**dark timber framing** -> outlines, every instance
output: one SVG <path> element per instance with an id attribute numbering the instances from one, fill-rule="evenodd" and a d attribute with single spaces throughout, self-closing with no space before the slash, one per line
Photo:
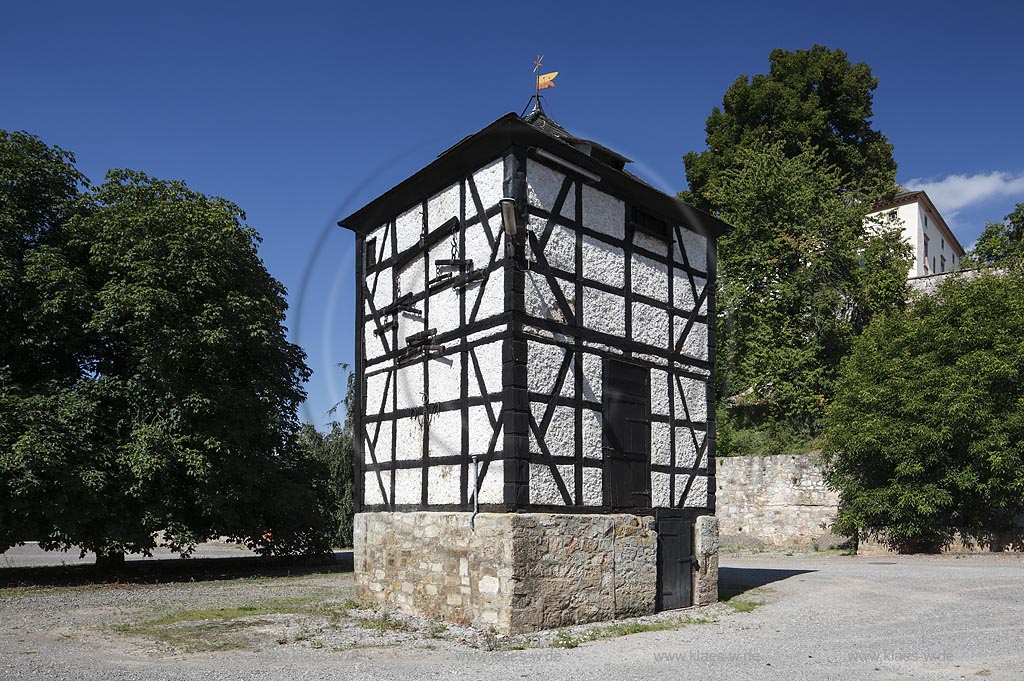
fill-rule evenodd
<path id="1" fill-rule="evenodd" d="M 623 360 L 667 373 L 668 414 L 652 414 L 649 421 L 667 426 L 670 437 L 670 463 L 650 465 L 651 472 L 668 473 L 671 508 L 632 508 L 632 512 L 692 518 L 714 510 L 714 406 L 713 402 L 715 239 L 728 228 L 724 223 L 652 188 L 622 170 L 604 164 L 509 114 L 454 146 L 425 168 L 338 224 L 356 232 L 357 279 L 355 459 L 357 511 L 392 510 L 472 510 L 472 464 L 469 446 L 470 408 L 484 406 L 492 431 L 488 448 L 480 457 L 481 479 L 492 461 L 503 460 L 502 503 L 480 504 L 481 511 L 604 513 L 624 511 L 606 504 L 583 506 L 584 469 L 603 467 L 602 459 L 584 455 L 584 410 L 601 411 L 602 404 L 584 398 L 585 357 Z M 624 202 L 623 240 L 590 228 L 584 223 L 584 184 L 589 181 L 529 153 L 541 147 L 601 178 L 595 188 Z M 458 257 L 467 258 L 466 230 L 477 227 L 485 232 L 492 258 L 431 281 L 431 252 L 457 232 Z M 503 231 L 498 206 L 483 206 L 473 173 L 497 159 L 504 159 L 503 195 L 517 199 L 519 228 L 511 239 Z M 586 326 L 583 295 L 587 288 L 624 297 L 625 338 Z M 583 255 L 585 237 L 622 250 L 624 287 L 620 289 L 584 276 Z M 534 393 L 528 389 L 528 344 L 532 340 L 564 350 L 553 394 Z M 566 176 L 550 213 L 527 202 L 527 158 Z M 670 342 L 664 349 L 633 340 L 633 310 L 638 302 L 666 313 Z M 668 269 L 667 302 L 633 291 L 633 256 L 641 256 Z M 458 412 L 462 442 L 457 452 L 434 455 L 430 449 L 431 418 L 440 412 Z M 548 281 L 561 320 L 535 318 L 526 312 L 525 289 L 528 270 Z M 459 358 L 459 398 L 431 402 L 430 364 L 448 357 Z M 544 441 L 556 407 L 573 407 L 574 449 L 570 455 L 552 455 Z M 458 329 L 432 334 L 430 297 L 447 286 L 458 290 Z M 456 466 L 461 490 L 457 503 L 430 504 L 429 473 L 433 465 Z M 555 224 L 574 231 L 574 273 L 550 266 L 544 252 Z M 530 464 L 543 464 L 552 472 L 564 505 L 530 504 Z M 396 387 L 400 367 L 421 366 L 423 404 L 400 409 Z M 420 418 L 423 433 L 421 458 L 398 458 L 398 418 Z M 501 342 L 501 389 L 488 391 L 477 353 L 479 345 Z M 419 205 L 422 213 L 422 231 L 416 244 L 399 253 L 396 217 Z M 418 468 L 421 484 L 418 504 L 395 504 L 396 472 Z M 706 383 L 707 419 L 692 423 L 681 381 L 698 380 Z M 682 238 L 681 224 L 707 239 L 707 271 L 690 266 Z M 496 272 L 502 273 L 504 312 L 487 318 L 477 318 L 489 281 Z M 697 322 L 706 326 L 711 350 L 707 361 L 683 354 L 686 336 Z M 429 197 L 456 185 L 460 201 L 457 216 L 431 216 Z M 403 347 L 398 316 L 422 317 L 423 351 Z M 424 291 L 399 291 L 399 271 L 422 259 Z M 682 506 L 696 475 L 708 475 L 708 506 Z M 690 432 L 697 455 L 692 467 L 678 467 L 677 433 Z M 694 301 L 692 312 L 675 308 L 675 275 L 684 273 Z M 376 333 L 385 352 L 367 359 L 364 328 Z M 385 382 L 380 404 L 366 404 L 369 378 Z M 379 284 L 392 286 L 391 303 L 378 311 L 373 302 Z M 638 243 L 639 234 L 667 241 L 664 255 Z M 386 503 L 366 504 L 365 480 L 371 479 Z M 535 234 L 525 227 L 531 215 L 546 223 L 543 233 Z M 559 475 L 557 466 L 572 466 L 572 493 Z M 535 419 L 530 402 L 547 402 L 541 419 Z M 563 293 L 559 281 L 575 285 L 571 302 Z M 390 421 L 389 442 L 380 441 L 381 424 Z M 384 226 L 383 236 L 366 242 L 366 233 Z M 567 204 L 575 209 L 572 220 L 560 214 Z M 684 319 L 682 333 L 675 339 L 676 319 Z M 560 396 L 562 385 L 572 386 L 572 397 Z M 430 232 L 429 223 L 445 218 L 449 220 Z M 676 396 L 681 398 L 684 414 L 676 414 Z M 368 242 L 381 250 L 367 258 Z M 650 219 L 639 225 L 638 213 Z"/>

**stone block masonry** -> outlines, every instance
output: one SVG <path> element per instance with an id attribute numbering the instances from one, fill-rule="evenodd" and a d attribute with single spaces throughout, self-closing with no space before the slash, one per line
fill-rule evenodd
<path id="1" fill-rule="evenodd" d="M 355 518 L 355 598 L 363 604 L 420 616 L 437 616 L 456 623 L 511 633 L 653 613 L 655 608 L 657 583 L 657 537 L 654 518 L 624 514 L 604 515 L 523 513 L 515 514 L 481 513 L 475 517 L 472 529 L 468 512 L 358 513 Z"/>
<path id="2" fill-rule="evenodd" d="M 696 566 L 694 582 L 694 594 L 693 601 L 695 606 L 706 606 L 718 602 L 719 534 L 720 525 L 718 517 L 712 516 L 701 516 L 696 519 L 694 535 Z"/>
<path id="3" fill-rule="evenodd" d="M 716 510 L 723 542 L 747 548 L 762 546 L 824 549 L 843 543 L 844 539 L 831 534 L 829 528 L 838 511 L 839 495 L 827 487 L 822 471 L 814 455 L 780 455 L 770 456 L 719 457 L 716 461 L 717 487 Z"/>
<path id="4" fill-rule="evenodd" d="M 721 541 L 724 546 L 748 549 L 765 548 L 807 550 L 823 550 L 847 545 L 848 539 L 831 533 L 830 528 L 839 510 L 839 495 L 827 486 L 817 455 L 774 455 L 766 456 L 723 457 L 716 460 L 718 482 L 716 516 L 720 521 Z M 994 538 L 991 546 L 966 545 L 958 538 L 942 551 L 951 553 L 1008 550 L 1014 534 Z M 861 537 L 858 553 L 876 554 L 890 552 L 884 542 L 874 537 Z M 697 537 L 699 542 L 701 518 L 697 520 Z M 699 604 L 699 589 L 695 589 L 695 604 Z M 696 558 L 700 561 L 700 548 Z"/>

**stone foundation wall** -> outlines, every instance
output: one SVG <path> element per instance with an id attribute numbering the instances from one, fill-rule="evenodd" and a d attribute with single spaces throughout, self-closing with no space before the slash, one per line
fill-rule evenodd
<path id="1" fill-rule="evenodd" d="M 838 512 L 839 494 L 828 489 L 814 455 L 780 455 L 772 456 L 721 457 L 716 460 L 717 489 L 716 500 L 716 515 L 719 519 L 723 543 L 749 547 L 764 545 L 779 547 L 827 548 L 841 544 L 846 539 L 833 535 L 828 529 Z"/>
<path id="2" fill-rule="evenodd" d="M 362 513 L 355 516 L 354 556 L 356 599 L 361 603 L 422 616 L 437 616 L 456 623 L 513 633 L 654 612 L 657 583 L 657 538 L 654 518 L 629 515 L 527 514 L 477 514 L 474 531 L 470 526 L 470 512 L 410 512 L 406 513 Z M 717 585 L 717 555 L 714 565 Z"/>
<path id="3" fill-rule="evenodd" d="M 469 513 L 422 512 L 394 513 L 357 513 L 354 518 L 354 564 L 356 600 L 362 604 L 384 607 L 413 615 L 441 617 L 458 624 L 509 630 L 511 625 L 513 558 L 511 537 L 514 517 L 510 514 L 479 514 L 475 520 L 475 530 L 469 526 Z"/>
<path id="4" fill-rule="evenodd" d="M 513 545 L 516 584 L 513 599 L 512 631 L 525 631 L 653 613 L 655 607 L 657 576 L 657 539 L 653 518 L 619 514 L 615 515 L 520 514 L 514 516 Z"/>
<path id="5" fill-rule="evenodd" d="M 720 521 L 716 516 L 701 516 L 696 519 L 694 530 L 695 557 L 697 562 L 694 579 L 693 602 L 695 606 L 706 606 L 718 602 L 719 543 Z"/>

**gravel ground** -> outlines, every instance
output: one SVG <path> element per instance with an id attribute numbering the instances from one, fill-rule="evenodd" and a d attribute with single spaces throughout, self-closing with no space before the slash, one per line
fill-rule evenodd
<path id="1" fill-rule="evenodd" d="M 309 679 L 610 679 L 873 679 L 1024 679 L 1024 558 L 1016 555 L 987 555 L 918 557 L 757 554 L 723 556 L 722 586 L 738 600 L 764 603 L 747 613 L 726 606 L 668 613 L 643 620 L 675 628 L 591 641 L 586 639 L 610 634 L 604 624 L 529 637 L 502 638 L 427 621 L 350 609 L 352 574 L 307 571 L 298 575 L 175 583 L 0 589 L 0 679 L 218 680 Z M 229 619 L 191 619 L 203 614 L 187 611 L 248 606 Z"/>

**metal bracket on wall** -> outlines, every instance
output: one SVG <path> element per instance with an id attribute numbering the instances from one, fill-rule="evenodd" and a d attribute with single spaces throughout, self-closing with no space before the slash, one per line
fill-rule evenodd
<path id="1" fill-rule="evenodd" d="M 453 282 L 454 281 L 454 277 L 453 273 L 442 273 L 428 282 L 428 290 L 433 292 L 442 287 Z"/>
<path id="2" fill-rule="evenodd" d="M 424 356 L 429 356 L 433 354 L 439 354 L 445 352 L 445 346 L 441 345 L 430 345 L 422 344 L 413 346 L 407 347 L 401 355 L 397 358 L 396 363 L 400 366 L 420 360 Z"/>
<path id="3" fill-rule="evenodd" d="M 408 347 L 413 347 L 420 346 L 429 341 L 429 339 L 437 333 L 436 328 L 430 329 L 412 334 L 406 337 L 406 343 Z"/>
<path id="4" fill-rule="evenodd" d="M 481 269 L 472 271 L 462 276 L 455 285 L 454 288 L 459 289 L 463 289 L 471 283 L 483 279 L 485 275 L 485 270 Z"/>
<path id="5" fill-rule="evenodd" d="M 388 331 L 392 329 L 397 328 L 398 322 L 396 318 L 393 318 L 381 324 L 379 328 L 374 330 L 373 333 L 376 336 L 382 336 Z"/>
<path id="6" fill-rule="evenodd" d="M 473 259 L 440 259 L 435 261 L 435 265 L 437 269 L 446 268 L 454 268 L 468 271 L 472 271 L 474 267 Z"/>
<path id="7" fill-rule="evenodd" d="M 399 298 L 394 302 L 381 310 L 381 316 L 393 316 L 403 312 L 408 312 L 422 316 L 422 312 L 418 308 L 414 307 L 412 301 L 413 297 L 411 293 L 407 293 Z"/>

